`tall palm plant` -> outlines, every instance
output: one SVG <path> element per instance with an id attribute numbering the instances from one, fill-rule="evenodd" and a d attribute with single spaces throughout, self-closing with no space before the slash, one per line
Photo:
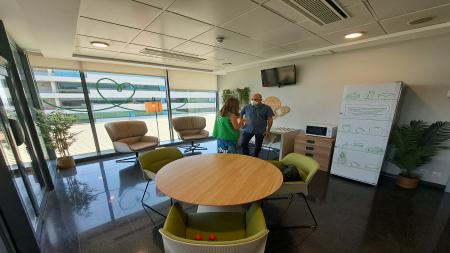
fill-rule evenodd
<path id="1" fill-rule="evenodd" d="M 417 169 L 421 166 L 430 162 L 433 156 L 437 155 L 441 150 L 450 150 L 450 147 L 446 146 L 441 146 L 442 143 L 450 138 L 450 122 L 446 122 L 438 121 L 430 125 L 421 120 L 412 120 L 409 125 L 405 124 L 400 127 L 395 126 L 390 135 L 390 144 L 396 148 L 392 159 L 388 160 L 397 166 L 401 169 L 401 175 L 408 178 L 412 178 L 411 172 Z"/>

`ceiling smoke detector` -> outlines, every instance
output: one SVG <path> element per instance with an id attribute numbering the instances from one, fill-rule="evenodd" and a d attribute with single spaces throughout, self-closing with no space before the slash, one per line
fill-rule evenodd
<path id="1" fill-rule="evenodd" d="M 224 39 L 223 37 L 217 37 L 216 39 L 216 43 L 223 43 Z"/>
<path id="2" fill-rule="evenodd" d="M 98 47 L 100 47 L 104 48 L 109 47 L 109 44 L 102 42 L 94 41 L 90 43 L 92 44 L 91 45 Z"/>
<path id="3" fill-rule="evenodd" d="M 415 25 L 420 24 L 431 21 L 432 20 L 436 18 L 434 16 L 430 16 L 428 17 L 423 17 L 409 21 L 409 22 L 406 23 L 409 25 Z"/>
<path id="4" fill-rule="evenodd" d="M 166 58 L 180 60 L 191 62 L 198 62 L 206 60 L 206 59 L 201 58 L 192 56 L 190 56 L 179 54 L 163 51 L 162 51 L 151 49 L 146 48 L 142 50 L 141 49 L 140 53 L 145 54 Z"/>

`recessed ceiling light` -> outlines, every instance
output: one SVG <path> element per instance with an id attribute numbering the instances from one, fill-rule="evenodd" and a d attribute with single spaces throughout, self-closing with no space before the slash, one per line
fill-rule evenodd
<path id="1" fill-rule="evenodd" d="M 223 63 L 223 66 L 231 66 L 233 64 L 231 63 Z"/>
<path id="2" fill-rule="evenodd" d="M 352 33 L 345 35 L 345 39 L 346 37 L 347 39 L 360 37 L 365 34 L 362 32 L 355 32 L 357 33 Z"/>
<path id="3" fill-rule="evenodd" d="M 93 41 L 95 42 L 91 42 L 91 45 L 98 47 L 102 47 L 104 48 L 109 47 L 109 44 L 103 42 L 99 42 Z"/>
<path id="4" fill-rule="evenodd" d="M 436 17 L 430 16 L 428 17 L 423 17 L 409 21 L 410 22 L 407 22 L 408 25 L 412 25 L 421 24 L 432 20 Z"/>

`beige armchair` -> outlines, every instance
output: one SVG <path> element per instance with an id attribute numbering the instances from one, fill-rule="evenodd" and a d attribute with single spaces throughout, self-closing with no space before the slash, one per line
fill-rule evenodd
<path id="1" fill-rule="evenodd" d="M 209 132 L 203 129 L 206 127 L 206 119 L 203 117 L 189 116 L 191 117 L 179 117 L 173 118 L 172 123 L 173 121 L 173 127 L 176 131 L 180 140 L 186 141 L 190 141 L 192 145 L 188 146 L 179 146 L 182 148 L 186 148 L 185 153 L 192 151 L 193 152 L 196 150 L 207 150 L 206 148 L 202 147 L 198 144 L 194 145 L 194 141 L 207 139 L 209 136 Z"/>
<path id="2" fill-rule="evenodd" d="M 147 151 L 153 149 L 157 147 L 159 143 L 158 137 L 148 136 L 144 135 L 148 132 L 145 122 L 141 121 L 120 121 L 118 122 L 113 122 L 105 124 L 106 131 L 107 131 L 110 138 L 113 143 L 114 148 L 116 153 L 125 153 L 134 152 L 136 155 L 136 157 L 118 160 L 115 162 L 134 162 L 136 166 L 139 162 L 138 158 L 139 156 L 139 152 L 143 151 Z"/>

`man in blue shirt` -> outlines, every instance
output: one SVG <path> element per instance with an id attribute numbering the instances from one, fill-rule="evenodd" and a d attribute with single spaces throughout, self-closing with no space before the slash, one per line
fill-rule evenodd
<path id="1" fill-rule="evenodd" d="M 272 126 L 274 113 L 271 107 L 262 103 L 262 96 L 259 94 L 253 94 L 251 104 L 245 105 L 242 109 L 240 113 L 241 120 L 245 115 L 247 119 L 251 121 L 251 123 L 246 123 L 244 129 L 241 139 L 241 148 L 244 155 L 249 155 L 249 151 L 248 144 L 252 137 L 255 136 L 255 149 L 252 157 L 258 157 L 259 153 L 260 153 L 264 136 L 268 136 L 270 134 L 270 130 Z"/>

